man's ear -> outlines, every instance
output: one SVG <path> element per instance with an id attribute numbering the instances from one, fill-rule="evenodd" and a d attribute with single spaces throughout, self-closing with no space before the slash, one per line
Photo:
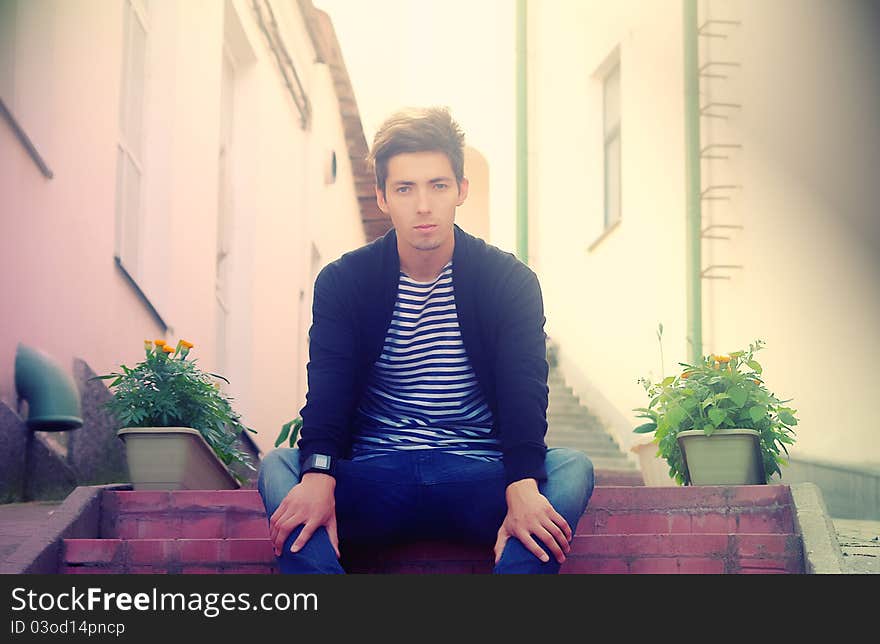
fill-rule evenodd
<path id="1" fill-rule="evenodd" d="M 456 206 L 461 206 L 466 199 L 468 195 L 469 186 L 469 182 L 467 178 L 463 177 L 459 185 L 459 196 L 457 201 Z"/>
<path id="2" fill-rule="evenodd" d="M 379 207 L 381 211 L 385 214 L 389 213 L 388 207 L 384 192 L 379 186 L 375 186 L 376 200 Z"/>

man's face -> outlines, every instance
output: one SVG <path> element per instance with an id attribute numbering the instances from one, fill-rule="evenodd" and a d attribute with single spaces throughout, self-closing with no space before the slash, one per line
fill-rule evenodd
<path id="1" fill-rule="evenodd" d="M 449 158 L 441 152 L 400 153 L 389 159 L 385 193 L 376 187 L 377 202 L 381 210 L 390 217 L 397 234 L 399 247 L 404 250 L 408 247 L 416 251 L 429 251 L 454 246 L 454 224 L 455 208 L 463 203 L 467 196 L 468 182 L 465 177 L 458 187 Z"/>

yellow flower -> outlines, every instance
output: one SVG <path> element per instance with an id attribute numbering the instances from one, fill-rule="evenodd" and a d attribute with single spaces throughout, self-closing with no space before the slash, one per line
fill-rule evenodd
<path id="1" fill-rule="evenodd" d="M 726 363 L 730 362 L 730 357 L 726 356 L 717 356 L 716 360 L 721 363 Z"/>
<path id="2" fill-rule="evenodd" d="M 162 348 L 165 353 L 174 353 L 175 351 L 175 349 L 171 347 L 166 345 L 167 346 L 163 346 Z"/>
<path id="3" fill-rule="evenodd" d="M 153 341 L 156 347 L 162 347 L 166 345 L 166 342 L 163 340 L 157 340 L 159 339 Z"/>
<path id="4" fill-rule="evenodd" d="M 182 346 L 188 349 L 192 349 L 194 345 L 188 341 L 184 340 L 181 339 L 179 342 Z"/>

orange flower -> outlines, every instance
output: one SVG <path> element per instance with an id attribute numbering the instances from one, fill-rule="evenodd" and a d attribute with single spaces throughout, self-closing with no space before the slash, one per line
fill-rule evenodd
<path id="1" fill-rule="evenodd" d="M 156 347 L 162 347 L 166 345 L 166 342 L 163 340 L 157 340 L 159 339 L 153 341 Z"/>
<path id="2" fill-rule="evenodd" d="M 693 375 L 693 371 L 686 371 L 681 374 L 680 378 L 681 380 L 685 380 L 689 378 L 689 377 Z"/>
<path id="3" fill-rule="evenodd" d="M 163 346 L 162 348 L 165 353 L 174 353 L 175 351 L 175 349 L 171 347 L 166 345 L 167 346 Z"/>
<path id="4" fill-rule="evenodd" d="M 185 340 L 181 339 L 180 344 L 184 347 L 188 349 L 192 349 L 194 345 L 191 343 Z"/>

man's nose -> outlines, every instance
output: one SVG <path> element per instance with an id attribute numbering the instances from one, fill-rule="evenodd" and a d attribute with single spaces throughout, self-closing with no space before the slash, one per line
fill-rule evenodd
<path id="1" fill-rule="evenodd" d="M 422 213 L 426 213 L 430 212 L 430 208 L 428 196 L 428 193 L 420 190 L 418 194 L 417 205 L 417 212 Z"/>

